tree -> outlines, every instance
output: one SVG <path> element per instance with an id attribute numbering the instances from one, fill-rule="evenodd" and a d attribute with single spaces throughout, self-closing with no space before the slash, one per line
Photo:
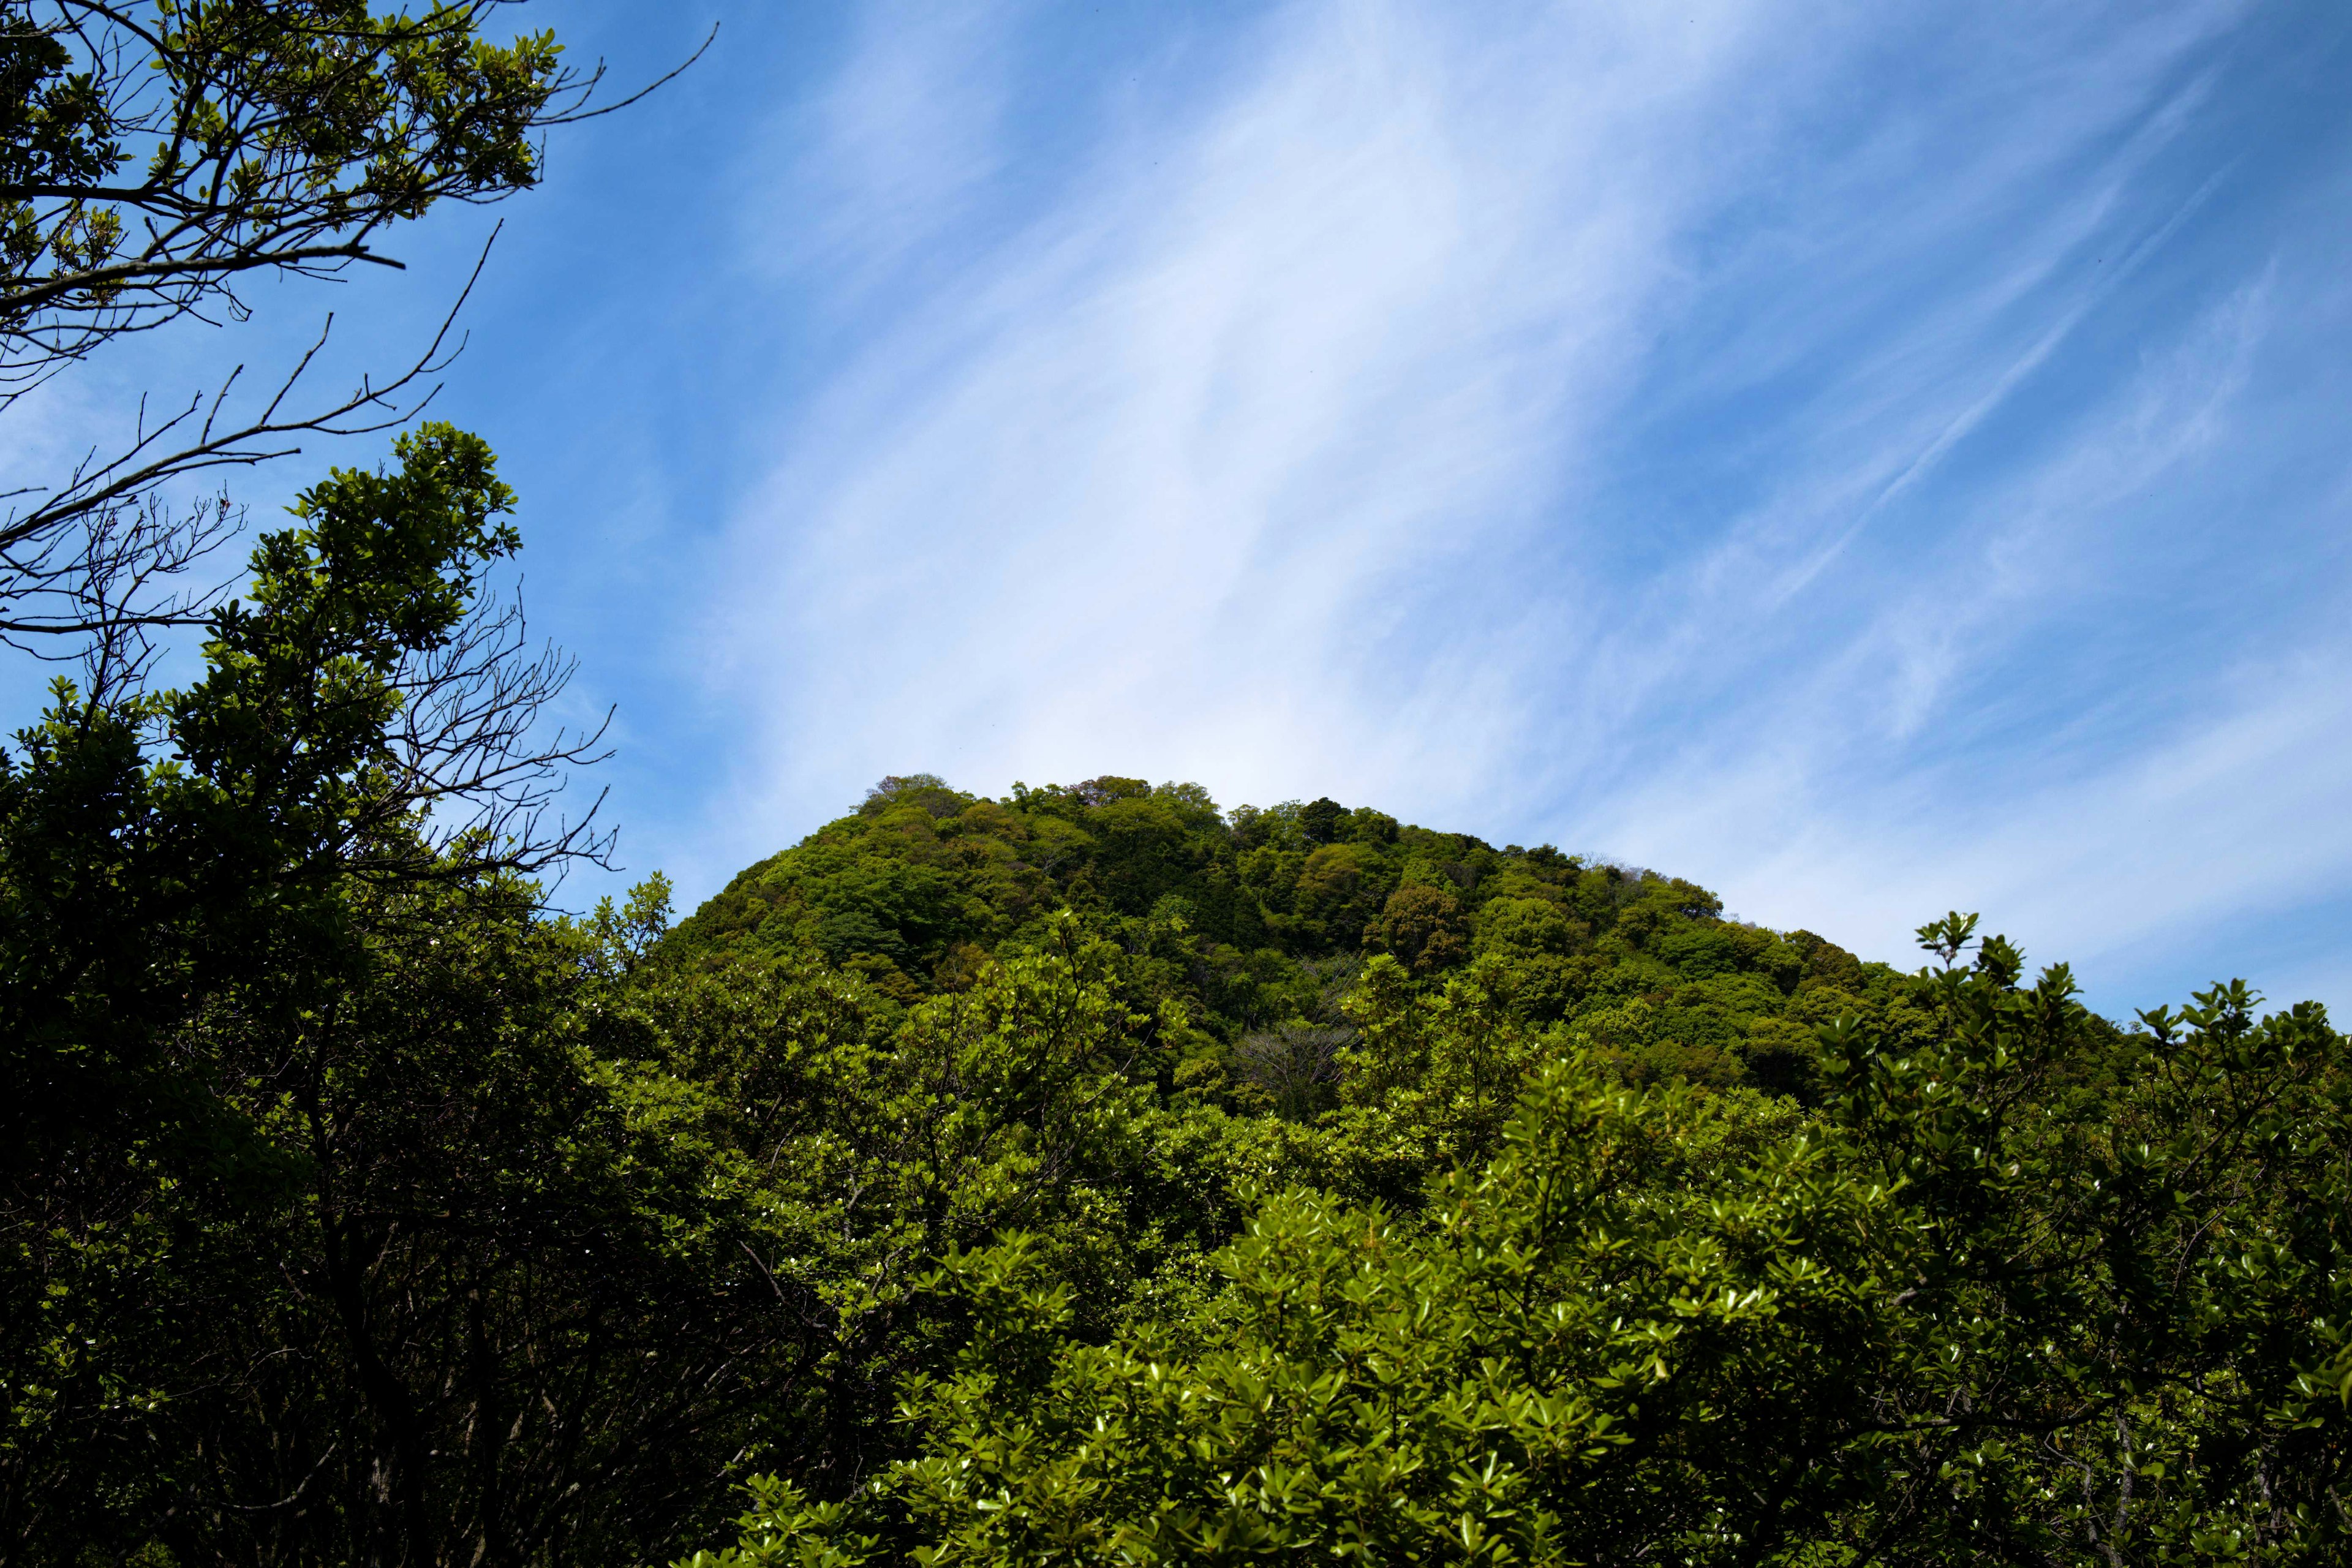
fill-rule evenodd
<path id="1" fill-rule="evenodd" d="M 9 1322 L 10 1436 L 0 1447 L 0 1519 L 20 1544 L 97 1530 L 96 1504 L 130 1531 L 159 1528 L 156 1497 L 209 1495 L 170 1432 L 220 1459 L 225 1439 L 199 1418 L 225 1375 L 202 1307 L 267 1238 L 288 1265 L 309 1250 L 285 1242 L 288 1215 L 349 1197 L 353 1174 L 333 1151 L 350 1120 L 421 1114 L 450 1091 L 425 1066 L 463 1049 L 479 1011 L 526 1011 L 545 1032 L 562 986 L 519 1004 L 509 983 L 472 972 L 473 994 L 443 1009 L 385 1006 L 417 951 L 529 948 L 532 897 L 515 877 L 591 847 L 582 823 L 537 831 L 557 769 L 582 757 L 579 742 L 526 743 L 533 710 L 562 679 L 561 663 L 514 660 L 509 617 L 481 598 L 484 572 L 515 547 L 511 497 L 478 437 L 430 424 L 395 444 L 401 468 L 388 475 L 340 471 L 302 496 L 293 526 L 264 535 L 252 554 L 253 595 L 212 613 L 204 678 L 186 689 L 93 698 L 61 679 L 47 715 L 0 764 L 0 1062 L 15 1090 L 0 1113 L 0 1208 L 11 1250 L 0 1278 Z M 348 1037 L 356 1030 L 382 1041 L 365 1064 L 377 1097 L 320 1119 L 349 1085 Z M 394 1439 L 375 1469 L 396 1492 L 415 1468 Z M 441 1193 L 423 1212 L 466 1209 L 480 1194 Z M 331 1268 L 305 1287 L 334 1300 Z M 363 1324 L 341 1325 L 367 1364 Z M 368 1447 L 354 1430 L 334 1439 L 354 1456 Z M 384 1416 L 376 1377 L 361 1406 Z M 566 1068 L 559 1030 L 540 1047 Z"/>
<path id="2" fill-rule="evenodd" d="M 380 247 L 389 232 L 444 202 L 491 203 L 539 182 L 545 131 L 634 102 L 591 106 L 604 71 L 567 71 L 551 33 L 492 44 L 484 28 L 505 0 L 467 0 L 378 15 L 366 0 L 0 0 L 0 416 L 51 377 L 122 337 L 183 320 L 244 321 L 249 310 L 238 289 L 254 273 L 330 276 L 359 264 L 400 266 Z M 21 644 L 117 626 L 201 621 L 209 595 L 176 586 L 182 574 L 234 528 L 238 514 L 228 500 L 174 507 L 173 482 L 292 455 L 303 435 L 345 435 L 394 427 L 413 417 L 447 359 L 448 323 L 414 361 L 343 395 L 304 401 L 301 382 L 318 345 L 252 405 L 237 411 L 241 366 L 212 393 L 151 415 L 143 405 L 126 443 L 18 492 L 0 522 L 0 636 Z"/>
<path id="3" fill-rule="evenodd" d="M 1443 889 L 1420 884 L 1402 887 L 1390 896 L 1380 917 L 1366 932 L 1367 944 L 1380 948 L 1418 974 L 1428 975 L 1459 963 L 1469 956 L 1466 925 L 1458 899 Z"/>
<path id="4" fill-rule="evenodd" d="M 554 804 L 567 769 L 596 756 L 596 739 L 541 725 L 572 666 L 528 645 L 519 608 L 493 582 L 520 541 L 487 443 L 441 424 L 401 434 L 387 470 L 337 469 L 302 493 L 290 524 L 257 539 L 243 595 L 178 587 L 183 573 L 242 523 L 227 497 L 178 510 L 174 483 L 292 454 L 299 437 L 409 424 L 446 358 L 447 323 L 419 360 L 343 397 L 295 406 L 309 355 L 248 415 L 231 410 L 239 374 L 48 484 L 19 492 L 0 527 L 0 639 L 82 665 L 0 765 L 0 1559 L 47 1561 L 82 1552 L 395 1563 L 526 1556 L 610 1518 L 627 1485 L 604 1475 L 612 1447 L 693 1426 L 675 1403 L 632 1394 L 645 1369 L 615 1366 L 614 1325 L 679 1324 L 732 1282 L 708 1262 L 709 1173 L 662 1121 L 676 1100 L 581 1058 L 581 989 L 627 964 L 544 914 L 531 878 L 610 843 Z M 567 75 L 549 36 L 488 42 L 491 0 L 379 16 L 362 0 L 0 0 L 0 413 L 112 342 L 177 321 L 242 321 L 241 280 L 257 270 L 317 276 L 383 257 L 382 237 L 444 200 L 490 202 L 536 183 L 543 131 L 583 115 L 598 74 Z M 623 1466 L 650 1516 L 710 1479 L 693 1444 L 653 1442 Z M 203 674 L 182 689 L 154 689 L 151 631 L 201 626 Z M 686 1269 L 674 1289 L 651 1267 L 614 1291 L 600 1263 L 635 1249 Z M 687 1479 L 646 1500 L 654 1454 L 688 1466 Z M 578 1422 L 624 1408 L 610 1445 L 583 1441 Z M 519 1418 L 525 1394 L 562 1412 L 551 1433 Z M 660 1171 L 691 1171 L 648 1195 L 631 1183 Z"/>
<path id="5" fill-rule="evenodd" d="M 355 882 L 454 881 L 537 869 L 602 850 L 585 818 L 560 823 L 549 812 L 564 768 L 594 756 L 594 736 L 541 733 L 540 716 L 571 672 L 561 656 L 529 651 L 518 607 L 486 591 L 486 572 L 519 544 L 487 445 L 443 426 L 401 437 L 394 474 L 340 471 L 302 495 L 294 527 L 266 535 L 252 558 L 252 603 L 159 589 L 235 526 L 229 503 L 173 514 L 162 489 L 173 478 L 284 455 L 279 435 L 407 417 L 393 396 L 421 371 L 361 391 L 320 417 L 284 415 L 284 387 L 255 423 L 222 422 L 221 397 L 141 432 L 127 452 L 84 466 L 0 521 L 0 636 L 38 633 L 84 665 L 0 769 L 0 1001 L 8 1065 L 26 1088 L 5 1110 L 16 1173 L 71 1163 L 78 1137 L 125 1148 L 159 1126 L 195 1127 L 217 1096 L 168 1061 L 176 1036 L 225 990 L 289 955 L 343 942 Z M 0 3 L 0 408 L 122 335 L 209 312 L 241 318 L 236 282 L 257 268 L 311 274 L 373 258 L 379 234 L 445 200 L 490 201 L 536 181 L 540 132 L 583 113 L 596 78 L 566 75 L 547 35 L 497 47 L 480 37 L 488 3 L 376 16 L 362 0 L 169 0 L 127 7 L 80 0 Z M 179 693 L 148 689 L 151 626 L 192 621 L 207 630 L 205 679 Z"/>

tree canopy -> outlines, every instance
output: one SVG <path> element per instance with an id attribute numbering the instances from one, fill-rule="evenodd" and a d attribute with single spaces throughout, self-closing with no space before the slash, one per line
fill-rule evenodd
<path id="1" fill-rule="evenodd" d="M 1201 787 L 1105 776 L 1073 786 L 1016 787 L 1003 801 L 961 795 L 929 774 L 885 779 L 858 810 L 742 873 L 680 926 L 668 947 L 706 960 L 809 951 L 857 973 L 901 1006 L 966 983 L 982 955 L 1029 942 L 1045 916 L 1066 908 L 1129 951 L 1125 979 L 1135 999 L 1181 1003 L 1185 1026 L 1168 1038 L 1173 1070 L 1223 1075 L 1238 1094 L 1302 1092 L 1317 1106 L 1337 1100 L 1337 1079 L 1295 1064 L 1287 1041 L 1312 1054 L 1316 1029 L 1340 1023 L 1338 1002 L 1372 957 L 1384 956 L 1419 983 L 1460 975 L 1491 991 L 1497 1010 L 1522 1029 L 1571 1024 L 1637 1077 L 1664 1074 L 1813 1094 L 1813 1027 L 1835 1016 L 1866 1016 L 1895 1031 L 1914 1026 L 1895 976 L 1809 932 L 1777 933 L 1721 919 L 1720 900 L 1690 882 L 1631 868 L 1400 824 L 1391 816 L 1324 799 L 1221 814 Z"/>
<path id="2" fill-rule="evenodd" d="M 1936 963 L 1913 973 L 1734 921 L 1694 883 L 1317 805 L 1220 811 L 1202 789 L 1108 778 L 989 800 L 901 777 L 670 927 L 660 879 L 583 921 L 545 912 L 517 868 L 435 844 L 399 791 L 388 672 L 447 632 L 507 498 L 461 437 L 423 431 L 394 476 L 340 476 L 257 552 L 254 607 L 224 613 L 204 681 L 156 702 L 173 761 L 26 736 L 5 823 L 13 962 L 11 1037 L 25 1096 L 12 1147 L 6 1521 L 15 1554 L 37 1562 L 88 1548 L 145 1560 L 644 1562 L 719 1537 L 731 1484 L 751 1500 L 718 1562 L 1206 1562 L 1304 1551 L 1371 1562 L 2331 1562 L 2344 1546 L 2347 1044 L 2310 1005 L 2265 1016 L 2242 984 L 2117 1026 L 1958 915 L 1922 931 Z M 337 538 L 404 527 L 435 587 L 336 596 Z M 233 869 L 184 873 L 182 820 L 253 850 Z M 81 947 L 26 900 L 77 889 Z M 362 552 L 397 582 L 405 544 Z"/>

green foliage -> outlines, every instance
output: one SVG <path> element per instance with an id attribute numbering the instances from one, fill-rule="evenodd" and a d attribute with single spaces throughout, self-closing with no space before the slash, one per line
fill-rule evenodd
<path id="1" fill-rule="evenodd" d="M 103 704 L 59 681 L 50 710 L 0 768 L 0 923 L 12 972 L 1 1003 L 11 1075 L 37 1089 L 19 1101 L 10 1131 L 37 1149 L 54 1127 L 79 1127 L 125 1112 L 202 1121 L 219 1094 L 199 1056 L 173 1062 L 173 1035 L 243 976 L 283 963 L 314 973 L 343 916 L 338 878 L 361 862 L 430 860 L 432 849 L 415 837 L 416 781 L 390 736 L 416 660 L 441 647 L 462 612 L 482 558 L 512 547 L 512 535 L 486 521 L 508 503 L 478 441 L 441 426 L 402 441 L 403 474 L 393 481 L 343 474 L 300 503 L 305 525 L 265 536 L 253 557 L 255 608 L 231 604 L 214 616 L 205 677 L 190 689 Z"/>
<path id="2" fill-rule="evenodd" d="M 340 470 L 295 502 L 296 527 L 263 534 L 253 557 L 253 607 L 233 600 L 213 615 L 204 680 L 167 700 L 173 745 L 187 768 L 211 784 L 224 810 L 251 811 L 273 795 L 287 802 L 272 810 L 273 826 L 293 853 L 307 858 L 383 855 L 409 841 L 407 817 L 418 808 L 395 728 L 422 674 L 415 666 L 446 647 L 476 598 L 484 569 L 520 546 L 512 524 L 499 520 L 514 504 L 480 438 L 442 424 L 427 424 L 394 442 L 400 468 L 391 475 Z"/>
<path id="3" fill-rule="evenodd" d="M 1922 932 L 1947 962 L 1912 983 L 1933 1022 L 1916 1039 L 1847 1019 L 1824 1027 L 1824 1108 L 1675 1080 L 1633 1086 L 1598 1048 L 1567 1047 L 1538 1064 L 1487 1160 L 1438 1172 L 1417 1217 L 1297 1188 L 1268 1196 L 1214 1263 L 1219 1287 L 1099 1335 L 1029 1235 L 949 1256 L 934 1288 L 970 1307 L 973 1327 L 945 1375 L 911 1385 L 901 1410 L 921 1447 L 821 1517 L 786 1489 L 757 1491 L 743 1550 L 937 1563 L 1224 1562 L 1303 1552 L 1365 1562 L 2012 1563 L 2338 1562 L 2347 1547 L 2346 1150 L 2352 1052 L 2309 1005 L 2256 1022 L 2243 987 L 2218 987 L 2126 1036 L 2082 1012 L 2063 966 L 2021 989 L 2015 950 L 1992 938 L 1958 967 L 1969 923 L 1956 916 Z M 1383 1018 L 1366 1064 L 1460 1111 L 1461 1069 L 1412 1066 L 1475 1056 L 1498 1026 L 1455 993 L 1433 1019 Z"/>
<path id="4" fill-rule="evenodd" d="M 814 953 L 857 973 L 899 1006 L 967 984 L 981 962 L 1034 946 L 1042 921 L 1066 908 L 1126 954 L 1115 982 L 1134 1006 L 1180 1005 L 1193 1033 L 1170 1047 L 1198 1087 L 1222 1078 L 1229 1110 L 1321 1103 L 1274 1043 L 1346 1025 L 1326 982 L 1334 968 L 1385 952 L 1423 986 L 1440 991 L 1475 957 L 1487 962 L 1479 983 L 1519 1025 L 1581 1029 L 1631 1072 L 1694 1077 L 1807 1096 L 1816 1093 L 1813 1026 L 1837 1015 L 1893 1021 L 1906 1005 L 1895 975 L 1802 931 L 1786 937 L 1723 921 L 1714 897 L 1683 880 L 1424 829 L 1331 801 L 1220 812 L 1201 787 L 1108 776 L 1074 786 L 1016 787 L 1005 801 L 981 800 L 921 773 L 882 781 L 859 810 L 740 874 L 665 942 L 669 960 L 710 964 Z"/>
<path id="5" fill-rule="evenodd" d="M 695 1091 L 583 1049 L 606 960 L 585 931 L 545 920 L 501 841 L 433 837 L 426 815 L 449 783 L 414 724 L 488 667 L 465 663 L 484 566 L 515 545 L 487 448 L 471 436 L 431 425 L 400 442 L 392 475 L 340 473 L 302 498 L 294 526 L 258 542 L 250 598 L 214 616 L 203 678 L 185 689 L 99 700 L 67 685 L 0 773 L 0 998 L 10 1083 L 0 1176 L 8 1421 L 0 1436 L 0 1518 L 12 1555 L 163 1549 L 177 1556 L 438 1554 L 450 1541 L 541 1540 L 616 1503 L 561 1510 L 566 1489 L 623 1459 L 641 1482 L 682 1460 L 689 1487 L 710 1472 L 645 1438 L 709 1418 L 709 1400 L 649 1373 L 646 1346 L 712 1343 L 700 1388 L 740 1403 L 745 1388 L 721 1377 L 765 1331 L 722 1304 L 733 1286 L 726 1191 L 680 1126 Z"/>
<path id="6" fill-rule="evenodd" d="M 537 136 L 568 82 L 551 34 L 527 35 L 501 47 L 480 36 L 488 5 L 436 4 L 421 15 L 375 13 L 365 0 L 163 0 L 125 8 L 77 0 L 6 0 L 0 18 L 0 338 L 31 340 L 16 347 L 75 353 L 113 329 L 194 307 L 239 272 L 261 266 L 302 268 L 369 256 L 367 241 L 386 225 L 420 216 L 439 200 L 488 201 L 538 182 Z"/>

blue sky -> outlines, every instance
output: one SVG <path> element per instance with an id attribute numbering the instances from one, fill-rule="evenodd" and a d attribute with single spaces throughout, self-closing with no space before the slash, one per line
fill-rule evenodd
<path id="1" fill-rule="evenodd" d="M 582 709 L 616 705 L 618 755 L 601 770 L 631 875 L 667 868 L 690 900 L 845 808 L 880 773 L 929 769 L 979 792 L 1108 772 L 1202 782 L 1226 804 L 1329 795 L 1431 825 L 1649 864 L 1719 889 L 1738 915 L 1909 963 L 1908 929 L 1955 905 L 2076 970 L 2106 1010 L 2168 1000 L 2220 974 L 2352 1007 L 2352 11 L 2318 4 L 1835 5 L 551 5 L 541 19 L 626 78 L 654 71 L 724 23 L 706 61 L 644 107 L 556 138 L 545 190 L 413 236 L 406 276 L 269 292 L 244 354 L 263 360 L 341 309 L 342 353 L 384 353 L 418 332 L 493 216 L 505 222 L 443 410 L 489 437 L 523 498 L 534 624 L 582 656 Z M 68 443 L 142 379 L 194 378 L 226 351 L 195 333 L 61 395 L 17 453 Z M 289 468 L 247 492 L 271 500 L 306 477 Z"/>

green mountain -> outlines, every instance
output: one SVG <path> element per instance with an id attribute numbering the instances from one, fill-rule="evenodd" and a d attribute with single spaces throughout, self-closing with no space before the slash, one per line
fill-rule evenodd
<path id="1" fill-rule="evenodd" d="M 1484 959 L 1482 975 L 1524 1024 L 1570 1026 L 1642 1079 L 1665 1076 L 1812 1095 L 1816 1026 L 1842 1016 L 1906 1026 L 1898 974 L 1805 931 L 1780 933 L 1723 918 L 1721 900 L 1691 881 L 1538 847 L 1531 848 L 1409 825 L 1378 810 L 1322 800 L 1221 811 L 1202 786 L 1111 776 L 982 798 L 919 773 L 883 780 L 856 811 L 748 868 L 677 928 L 664 952 L 711 960 L 810 954 L 858 975 L 898 1007 L 968 985 L 989 959 L 1037 949 L 1047 916 L 1066 910 L 1122 952 L 1121 986 L 1138 1003 L 1180 1002 L 1187 1026 L 1170 1047 L 1193 1080 L 1223 1069 L 1245 1097 L 1252 1082 L 1298 1101 L 1279 1038 L 1343 1024 L 1339 1002 L 1370 957 L 1385 953 L 1418 982 L 1439 981 Z"/>

